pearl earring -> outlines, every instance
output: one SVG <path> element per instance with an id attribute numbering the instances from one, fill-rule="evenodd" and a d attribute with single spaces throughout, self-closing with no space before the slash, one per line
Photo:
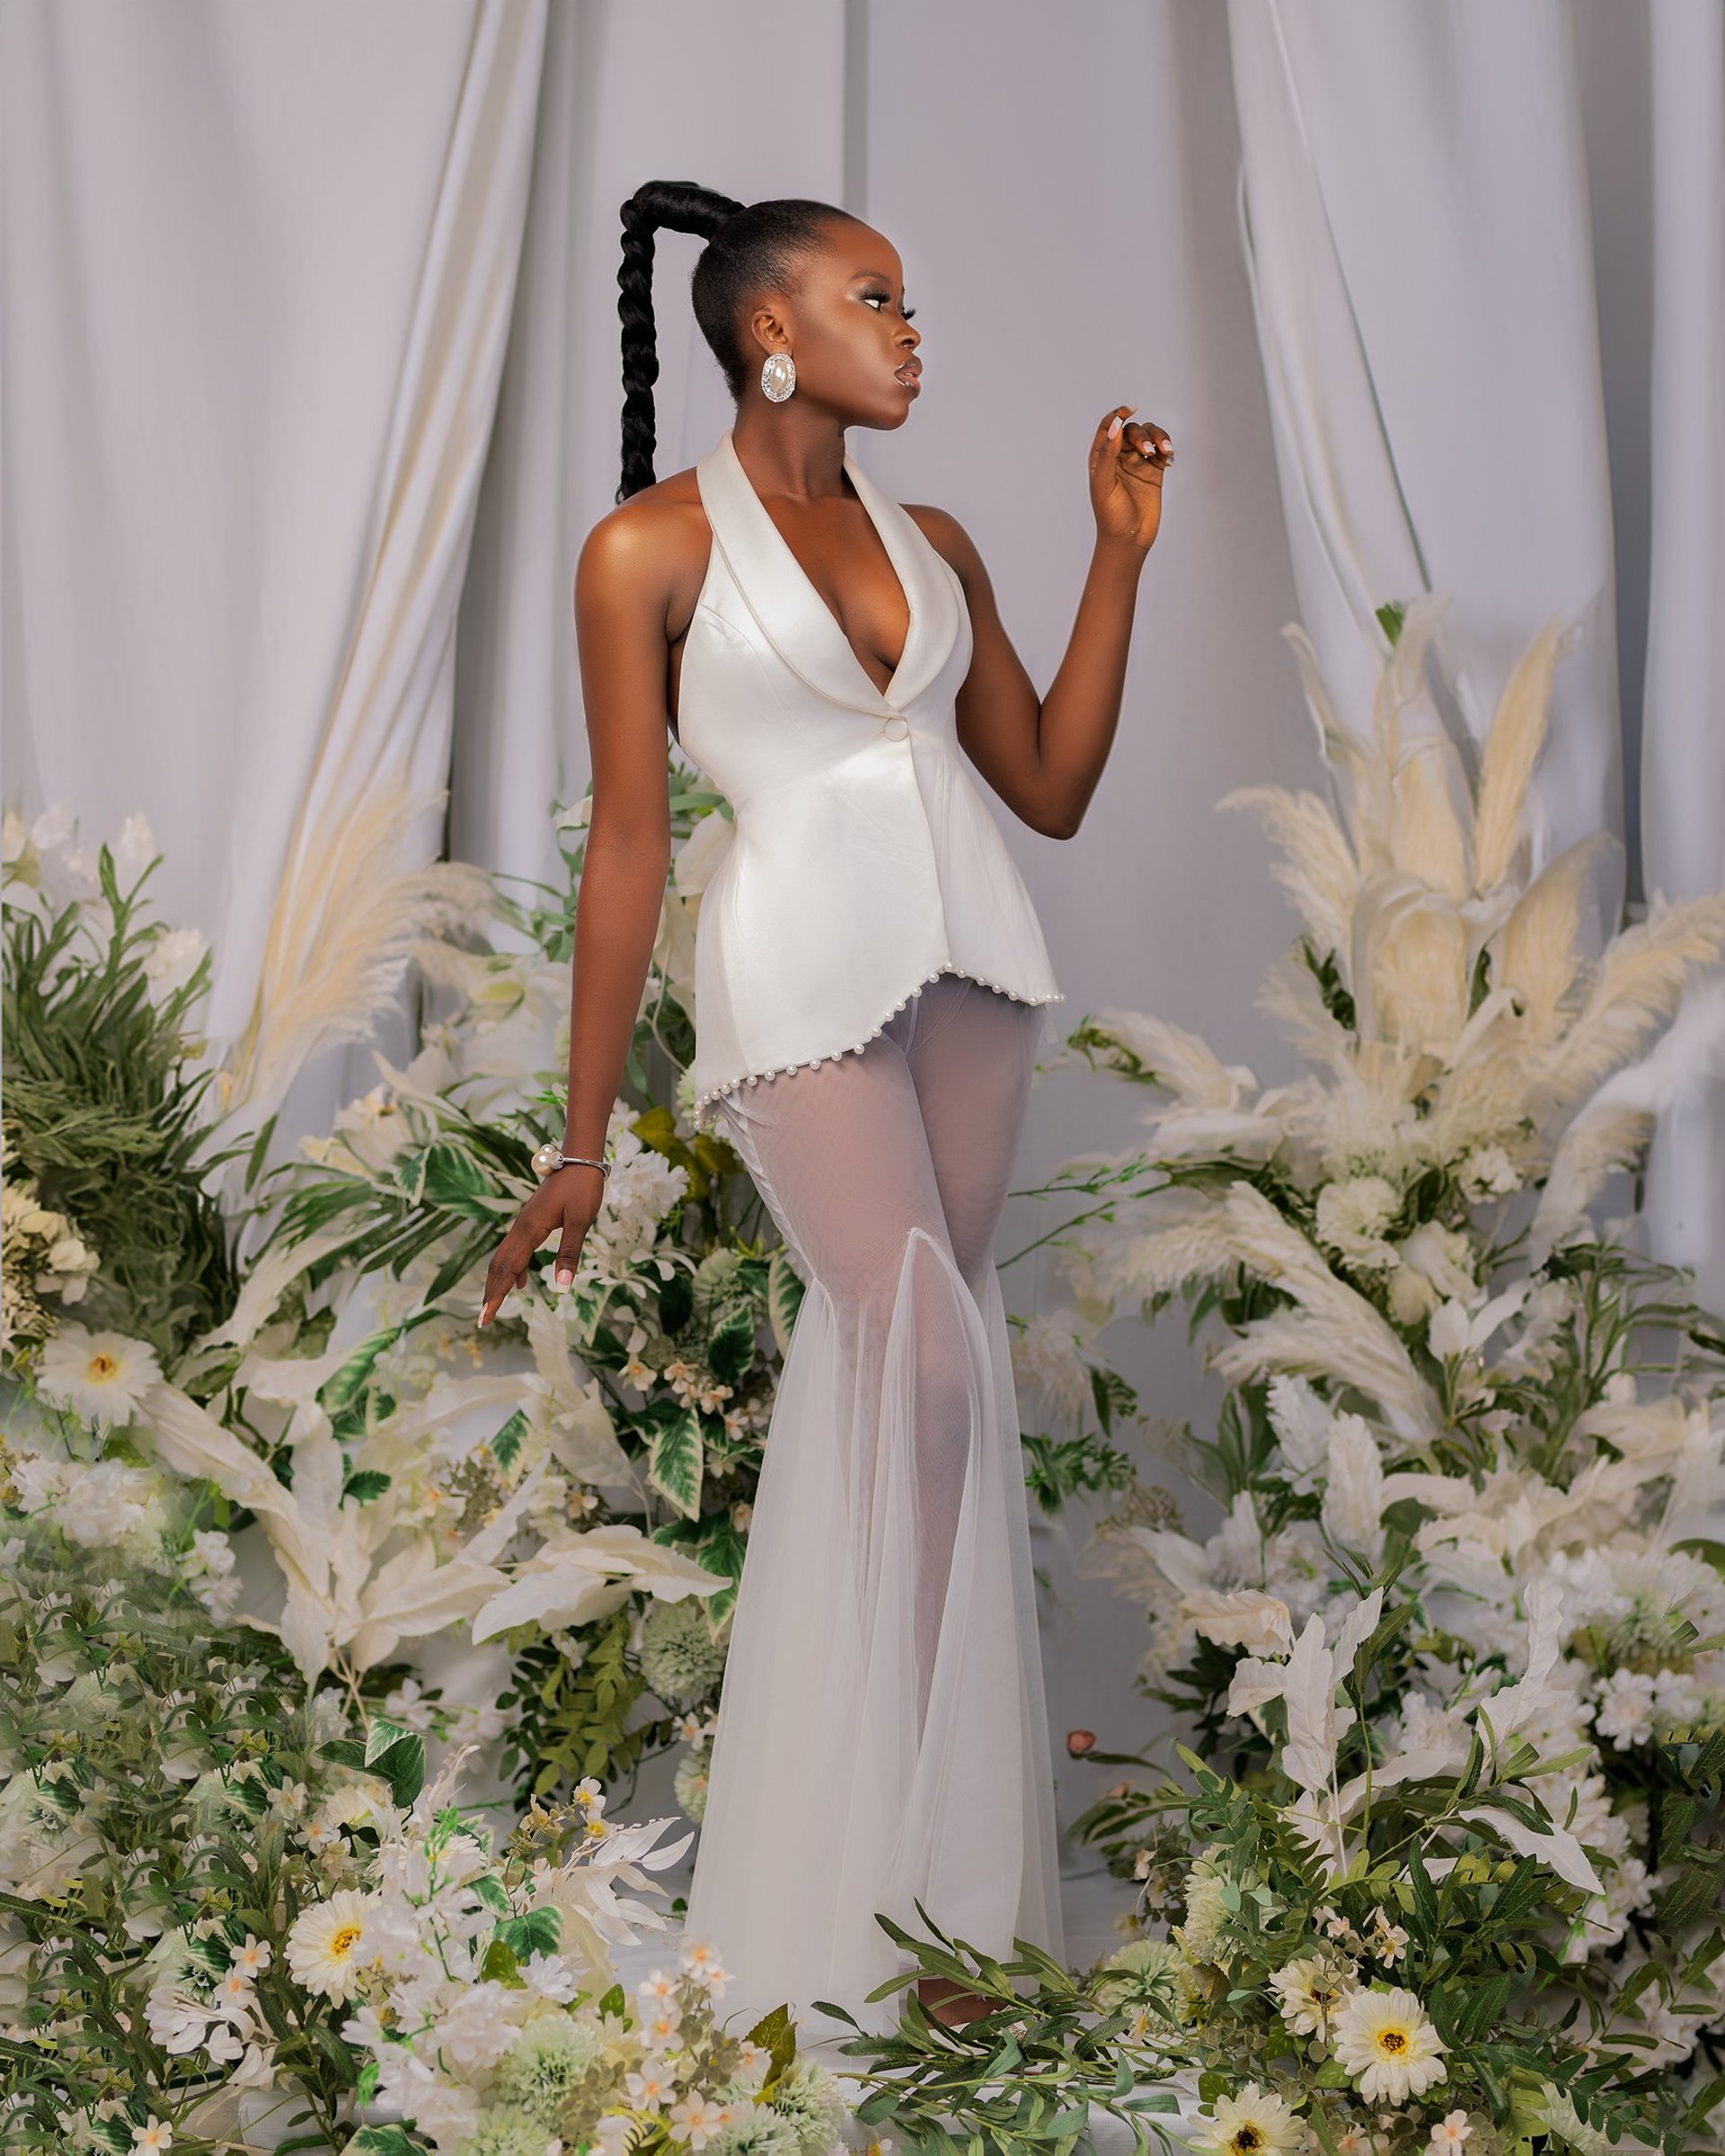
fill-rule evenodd
<path id="1" fill-rule="evenodd" d="M 764 360 L 761 375 L 761 384 L 764 394 L 772 402 L 782 402 L 792 395 L 795 388 L 796 372 L 794 360 L 788 352 L 774 352 Z"/>

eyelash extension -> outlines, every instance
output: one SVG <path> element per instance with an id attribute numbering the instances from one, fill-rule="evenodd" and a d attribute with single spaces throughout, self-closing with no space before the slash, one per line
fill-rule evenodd
<path id="1" fill-rule="evenodd" d="M 871 290 L 862 295 L 865 301 L 872 301 L 876 299 L 886 300 L 890 298 L 890 294 L 879 290 Z M 917 311 L 914 306 L 902 309 L 902 318 L 907 322 L 913 320 Z"/>

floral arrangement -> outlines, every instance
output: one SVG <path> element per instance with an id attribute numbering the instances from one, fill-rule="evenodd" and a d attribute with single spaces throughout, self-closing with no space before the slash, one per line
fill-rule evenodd
<path id="1" fill-rule="evenodd" d="M 128 1554 L 73 1538 L 64 1509 L 20 1507 L 8 1481 L 4 1604 L 0 1613 L 0 2139 L 7 2147 L 164 2152 L 277 2143 L 284 2137 L 393 2156 L 428 2146 L 465 2156 L 538 2156 L 558 2145 L 636 2151 L 702 2148 L 826 2156 L 844 2112 L 831 2075 L 796 2055 L 794 2028 L 782 2011 L 741 2037 L 720 2025 L 725 1973 L 711 1948 L 684 1941 L 676 1975 L 655 1970 L 628 2003 L 609 1955 L 666 1923 L 641 1895 L 687 1843 L 662 1844 L 668 1819 L 614 1825 L 590 1781 L 565 1806 L 531 1807 L 498 1859 L 484 1822 L 451 1802 L 463 1752 L 425 1789 L 423 1740 L 329 1684 L 308 1690 L 279 1641 L 210 1614 L 144 1540 Z"/>
<path id="2" fill-rule="evenodd" d="M 639 1889 L 687 1845 L 655 1846 L 668 1821 L 612 1827 L 596 1784 L 582 1784 L 568 1806 L 530 1808 L 500 1862 L 482 1825 L 448 1803 L 454 1767 L 406 1813 L 384 1819 L 364 1886 L 302 1913 L 286 1943 L 290 1967 L 306 1988 L 348 2008 L 342 2033 L 366 2057 L 358 2093 L 395 2113 L 434 2147 L 481 2156 L 539 2156 L 549 2144 L 639 2151 L 713 2146 L 785 2156 L 827 2156 L 845 2116 L 833 2077 L 815 2062 L 797 2059 L 793 2028 L 782 2010 L 743 2036 L 726 2031 L 717 2015 L 728 1975 L 705 1943 L 684 1942 L 675 1972 L 657 1968 L 638 1984 L 632 2014 L 608 1961 L 606 1941 L 631 1940 L 664 1920 L 645 1903 L 617 1897 L 617 1887 Z M 411 2145 L 402 2129 L 369 2126 L 360 2140 L 376 2156 Z"/>
<path id="3" fill-rule="evenodd" d="M 1092 2007 L 1131 1980 L 1170 2074 L 1190 2070 L 1196 2146 L 1237 2152 L 1714 2148 L 1725 2125 L 1725 1960 L 1718 1929 L 1725 1738 L 1725 1330 L 1695 1305 L 1688 1280 L 1634 1250 L 1632 1221 L 1595 1218 L 1614 1176 L 1634 1170 L 1659 1108 L 1709 1045 L 1685 1018 L 1645 1062 L 1633 1061 L 1725 942 L 1725 898 L 1654 909 L 1588 956 L 1583 933 L 1595 841 L 1531 871 L 1524 809 L 1565 632 L 1549 623 L 1513 671 L 1482 751 L 1449 736 L 1429 685 L 1441 607 L 1429 598 L 1382 616 L 1389 644 L 1368 730 L 1341 723 L 1301 631 L 1288 628 L 1332 780 L 1332 800 L 1256 787 L 1229 798 L 1265 817 L 1302 931 L 1265 993 L 1308 1069 L 1269 1089 L 1171 1023 L 1105 1011 L 1070 1036 L 1068 1056 L 1145 1089 L 1146 1146 L 1070 1163 L 1048 1189 L 1087 1201 L 1057 1239 L 1072 1301 L 1042 1324 L 1043 1390 L 1078 1409 L 1108 1366 L 1100 1335 L 1117 1318 L 1152 1319 L 1179 1294 L 1225 1390 L 1215 1436 L 1163 1427 L 1166 1455 L 1223 1514 L 1214 1530 L 1185 1533 L 1170 1489 L 1137 1483 L 1101 1519 L 1092 1559 L 1143 1605 L 1150 1636 L 1141 1687 L 1185 1718 L 1195 1748 L 1172 1782 L 1147 1754 L 1071 1748 L 1129 1774 L 1077 1823 L 1141 1888 L 1134 1940 L 1092 1983 Z M 875 2116 L 889 2118 L 920 2068 L 882 2054 Z"/>

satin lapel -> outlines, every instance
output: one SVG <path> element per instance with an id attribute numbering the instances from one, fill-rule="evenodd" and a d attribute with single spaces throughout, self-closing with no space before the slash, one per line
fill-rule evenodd
<path id="1" fill-rule="evenodd" d="M 902 707 L 934 677 L 951 650 L 958 632 L 957 605 L 948 571 L 903 509 L 872 484 L 846 454 L 845 466 L 899 578 L 910 609 L 910 624 L 904 653 L 887 694 L 879 690 L 861 665 L 838 623 L 774 524 L 736 455 L 729 429 L 695 466 L 698 485 L 716 543 L 763 634 L 794 673 L 827 699 L 850 708 L 884 713 Z"/>
<path id="2" fill-rule="evenodd" d="M 901 505 L 875 485 L 847 453 L 844 463 L 858 495 L 874 524 L 910 602 L 911 622 L 906 646 L 889 693 L 893 707 L 903 710 L 935 678 L 951 653 L 959 635 L 960 593 L 954 573 Z"/>

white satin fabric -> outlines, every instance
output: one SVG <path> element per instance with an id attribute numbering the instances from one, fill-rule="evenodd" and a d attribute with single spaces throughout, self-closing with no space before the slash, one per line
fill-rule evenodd
<path id="1" fill-rule="evenodd" d="M 733 1091 L 719 1111 L 721 1127 L 741 1155 L 808 1281 L 774 1405 L 732 1630 L 685 1936 L 713 1945 L 730 1975 L 723 2011 L 739 2030 L 783 2001 L 818 2036 L 836 2028 L 814 2009 L 831 2001 L 876 2029 L 896 2021 L 900 1994 L 867 2005 L 868 1991 L 911 1965 L 876 1921 L 877 1911 L 924 1936 L 917 1902 L 947 1933 L 1002 1957 L 1019 1935 L 1063 1956 L 1050 1756 L 1018 1419 L 994 1241 L 1031 1081 L 1041 1013 L 965 977 L 946 975 L 916 991 L 862 1052 Z"/>
<path id="2" fill-rule="evenodd" d="M 694 468 L 713 537 L 708 569 L 684 648 L 678 694 L 678 740 L 734 808 L 733 836 L 701 900 L 695 934 L 695 1121 L 710 1123 L 715 1100 L 732 1087 L 861 1049 L 924 982 L 956 971 L 1032 1005 L 1061 1002 L 1031 898 L 958 747 L 954 702 L 971 660 L 970 624 L 960 580 L 901 507 L 876 488 L 847 454 L 844 466 L 901 581 L 910 613 L 907 640 L 887 692 L 879 691 L 755 490 L 727 432 Z"/>

